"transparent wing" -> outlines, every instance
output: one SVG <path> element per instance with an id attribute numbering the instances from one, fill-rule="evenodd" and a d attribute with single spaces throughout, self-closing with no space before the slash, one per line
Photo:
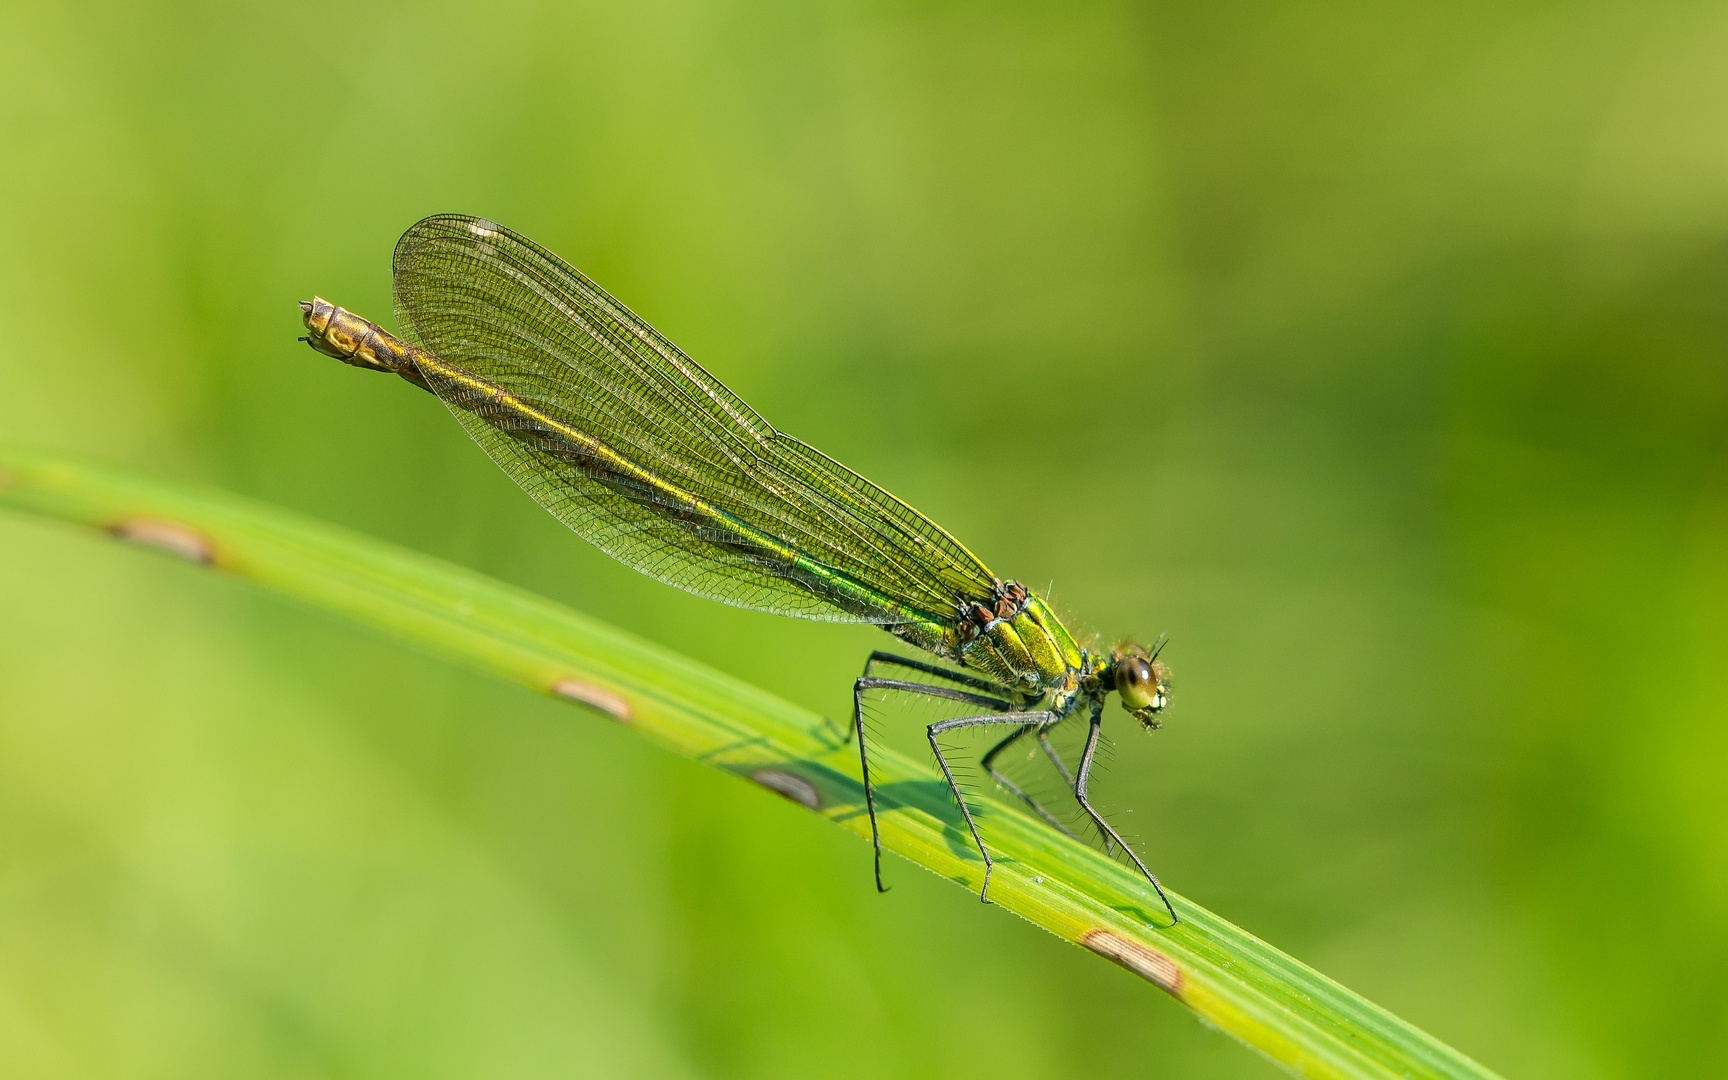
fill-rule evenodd
<path id="1" fill-rule="evenodd" d="M 799 440 L 779 433 L 704 369 L 578 271 L 526 238 L 484 219 L 442 214 L 417 223 L 399 240 L 394 257 L 396 316 L 403 331 L 447 365 L 443 373 L 427 372 L 428 382 L 473 437 L 519 485 L 573 530 L 629 566 L 694 593 L 734 605 L 813 619 L 891 623 L 922 617 L 947 621 L 961 601 L 988 598 L 995 581 L 989 570 L 950 534 L 897 498 Z"/>

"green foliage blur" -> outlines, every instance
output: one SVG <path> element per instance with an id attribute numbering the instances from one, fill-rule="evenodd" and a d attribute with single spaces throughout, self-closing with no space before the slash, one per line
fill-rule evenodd
<path id="1" fill-rule="evenodd" d="M 837 718 L 876 631 L 781 620 L 697 600 L 620 567 L 564 531 L 496 471 L 432 398 L 297 345 L 298 301 L 315 293 L 389 324 L 391 244 L 427 212 L 490 215 L 565 255 L 709 366 L 769 418 L 900 494 L 1102 640 L 1168 633 L 1177 694 L 1166 728 L 1148 739 L 1112 706 L 1116 756 L 1101 789 L 1168 883 L 1514 1078 L 1710 1076 L 1728 1053 L 1728 14 L 1712 4 L 872 4 L 807 2 L 146 4 L 18 2 L 0 7 L 1 437 L 229 488 L 407 544 L 542 592 Z M 170 561 L 9 515 L 0 518 L 0 1074 L 10 1077 L 1266 1077 L 1274 1070 L 1141 982 L 896 859 L 876 896 L 866 846 L 760 790 L 658 751 L 606 722 Z"/>

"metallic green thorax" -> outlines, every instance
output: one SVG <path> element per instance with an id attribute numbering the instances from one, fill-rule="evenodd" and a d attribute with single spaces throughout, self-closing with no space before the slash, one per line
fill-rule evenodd
<path id="1" fill-rule="evenodd" d="M 978 670 L 1000 684 L 1033 695 L 1052 693 L 1063 706 L 1072 701 L 1083 680 L 1094 675 L 1093 662 L 1043 600 L 1015 581 L 1001 583 L 990 603 L 975 603 L 964 613 L 958 625 L 959 649 L 950 658 Z"/>
<path id="2" fill-rule="evenodd" d="M 662 502 L 674 506 L 709 531 L 726 535 L 735 546 L 771 556 L 854 606 L 893 611 L 894 621 L 882 621 L 883 629 L 911 645 L 978 672 L 1032 700 L 1048 696 L 1053 707 L 1067 712 L 1086 690 L 1109 685 L 1108 665 L 1082 650 L 1045 601 L 1016 582 L 998 582 L 991 595 L 958 599 L 952 612 L 920 611 L 896 602 L 830 566 L 823 565 L 758 528 L 698 498 L 655 469 L 620 452 L 593 435 L 554 418 L 513 393 L 394 336 L 377 325 L 319 298 L 301 304 L 312 348 L 357 367 L 396 374 L 424 389 L 456 386 L 464 392 L 438 396 L 493 415 L 514 417 L 513 431 L 531 432 L 537 450 L 581 462 L 613 479 L 616 485 L 653 490 Z"/>

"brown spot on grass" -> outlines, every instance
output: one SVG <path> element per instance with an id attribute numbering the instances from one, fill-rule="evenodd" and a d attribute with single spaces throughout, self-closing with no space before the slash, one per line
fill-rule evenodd
<path id="1" fill-rule="evenodd" d="M 108 531 L 117 538 L 155 549 L 200 565 L 211 565 L 215 560 L 215 544 L 208 536 L 196 529 L 181 523 L 158 519 L 140 517 L 123 519 L 110 525 Z"/>
<path id="2" fill-rule="evenodd" d="M 1183 982 L 1181 970 L 1174 961 L 1149 947 L 1108 930 L 1095 929 L 1086 933 L 1081 940 L 1081 944 L 1102 956 L 1137 974 L 1177 997 L 1181 997 Z"/>
<path id="3" fill-rule="evenodd" d="M 17 482 L 17 477 L 12 471 L 0 465 L 0 490 L 8 487 Z"/>
<path id="4" fill-rule="evenodd" d="M 549 689 L 553 695 L 591 707 L 620 721 L 629 722 L 632 717 L 632 708 L 626 700 L 608 691 L 572 678 L 565 678 L 554 683 Z"/>
<path id="5" fill-rule="evenodd" d="M 820 809 L 822 804 L 820 793 L 813 783 L 801 776 L 780 769 L 764 768 L 752 773 L 750 778 L 757 783 L 808 809 L 815 810 Z"/>

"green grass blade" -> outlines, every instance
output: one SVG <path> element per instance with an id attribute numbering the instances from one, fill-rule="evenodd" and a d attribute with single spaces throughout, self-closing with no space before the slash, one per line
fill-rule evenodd
<path id="1" fill-rule="evenodd" d="M 69 521 L 224 572 L 408 639 L 427 649 L 598 711 L 676 752 L 765 785 L 859 836 L 868 837 L 855 751 L 827 720 L 711 669 L 542 598 L 447 563 L 231 494 L 167 483 L 0 444 L 0 505 Z M 1161 930 L 1162 904 L 1139 875 L 1018 812 L 983 809 L 997 862 L 991 896 L 1001 906 L 1150 980 L 1205 1019 L 1301 1077 L 1488 1078 L 1493 1072 L 1192 902 L 1171 894 L 1183 923 Z M 877 751 L 884 846 L 976 893 L 984 867 L 932 765 Z"/>

